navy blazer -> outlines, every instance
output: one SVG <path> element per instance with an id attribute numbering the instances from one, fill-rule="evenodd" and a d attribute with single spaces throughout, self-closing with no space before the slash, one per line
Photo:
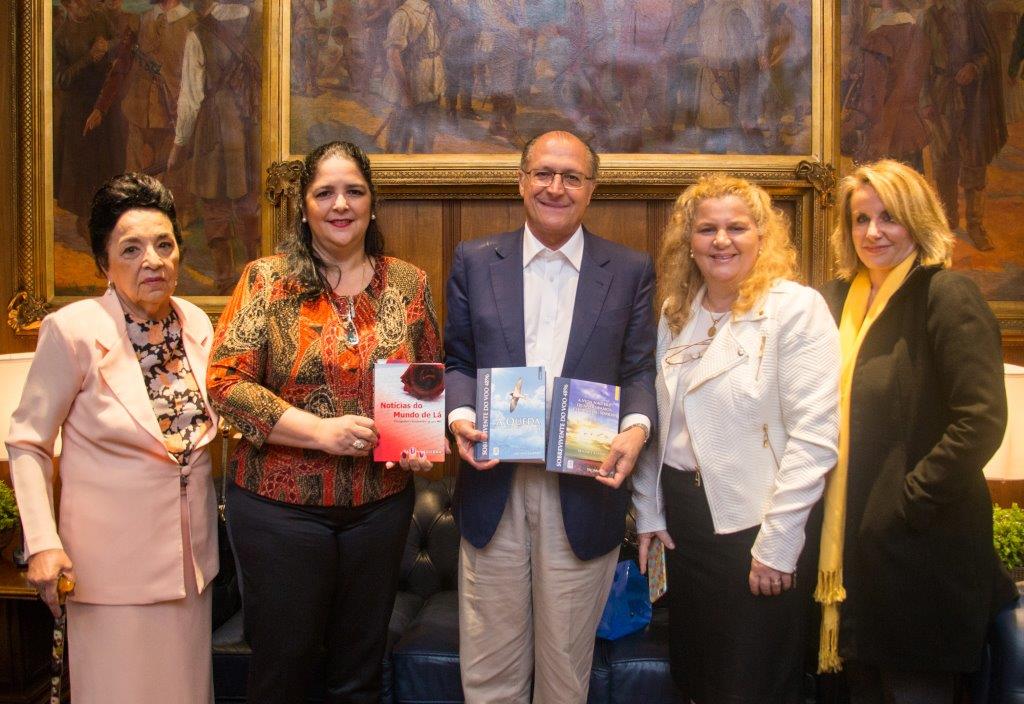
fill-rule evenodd
<path id="1" fill-rule="evenodd" d="M 650 256 L 601 238 L 584 230 L 584 246 L 569 339 L 561 376 L 621 386 L 621 414 L 642 413 L 656 424 L 655 371 L 654 355 L 655 335 L 652 307 L 654 277 Z M 457 248 L 446 291 L 445 351 L 447 409 L 475 405 L 477 368 L 525 366 L 525 349 L 522 242 L 525 230 L 521 229 L 461 243 Z M 574 552 L 583 561 L 605 554 L 622 542 L 629 489 L 614 490 L 586 476 L 559 475 L 562 514 L 567 537 Z M 461 462 L 453 507 L 462 536 L 479 549 L 487 544 L 495 532 L 507 501 L 514 463 L 501 463 L 489 471 L 481 471 Z"/>

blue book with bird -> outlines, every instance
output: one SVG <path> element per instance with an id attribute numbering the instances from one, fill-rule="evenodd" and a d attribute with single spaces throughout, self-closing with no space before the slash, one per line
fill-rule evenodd
<path id="1" fill-rule="evenodd" d="M 487 440 L 478 442 L 473 450 L 476 461 L 493 460 L 543 463 L 545 458 L 546 412 L 547 405 L 545 369 L 538 367 L 510 367 L 478 369 L 476 402 L 477 428 L 489 434 Z"/>

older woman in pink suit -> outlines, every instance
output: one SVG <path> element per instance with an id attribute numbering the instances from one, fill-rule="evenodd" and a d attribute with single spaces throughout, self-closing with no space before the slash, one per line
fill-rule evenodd
<path id="1" fill-rule="evenodd" d="M 45 318 L 21 403 L 12 418 L 8 450 L 29 555 L 28 578 L 54 613 L 58 613 L 56 583 L 61 572 L 77 583 L 68 601 L 68 653 L 71 693 L 75 704 L 187 704 L 212 702 L 210 643 L 212 590 L 207 588 L 218 569 L 214 492 L 207 446 L 215 435 L 215 420 L 202 387 L 212 335 L 210 320 L 197 306 L 171 296 L 177 280 L 181 238 L 170 193 L 157 181 L 142 174 L 126 174 L 107 181 L 95 195 L 89 225 L 93 257 L 110 284 L 104 296 L 72 303 Z M 58 430 L 63 433 L 59 530 L 52 505 L 53 471 L 51 456 Z"/>

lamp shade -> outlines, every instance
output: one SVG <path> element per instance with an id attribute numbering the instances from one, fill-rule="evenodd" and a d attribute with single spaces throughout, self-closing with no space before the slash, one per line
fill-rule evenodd
<path id="1" fill-rule="evenodd" d="M 1001 446 L 985 467 L 984 474 L 988 480 L 1024 480 L 1024 367 L 1005 363 L 1004 367 L 1008 409 L 1008 420 L 1005 434 Z"/>
<path id="2" fill-rule="evenodd" d="M 19 403 L 34 353 L 29 352 L 0 355 L 0 461 L 9 461 L 6 444 L 9 433 L 11 417 Z M 54 456 L 60 455 L 61 441 L 59 434 L 55 443 Z"/>

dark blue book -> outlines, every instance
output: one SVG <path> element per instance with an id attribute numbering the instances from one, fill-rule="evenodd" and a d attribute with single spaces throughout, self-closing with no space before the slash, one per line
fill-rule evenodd
<path id="1" fill-rule="evenodd" d="M 551 419 L 547 449 L 546 468 L 551 471 L 593 476 L 599 473 L 599 468 L 609 454 L 611 442 L 619 432 L 620 390 L 618 386 L 556 376 L 553 388 Z"/>
<path id="2" fill-rule="evenodd" d="M 492 460 L 544 463 L 545 457 L 546 399 L 546 380 L 544 367 L 478 368 L 476 405 L 477 428 L 488 433 L 488 440 L 476 443 L 473 455 L 478 462 Z"/>

